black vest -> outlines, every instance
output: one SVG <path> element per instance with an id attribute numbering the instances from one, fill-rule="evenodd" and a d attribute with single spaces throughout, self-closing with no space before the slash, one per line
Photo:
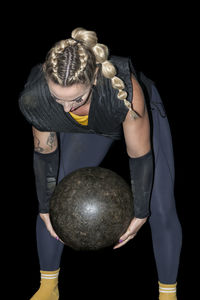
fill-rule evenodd
<path id="1" fill-rule="evenodd" d="M 55 132 L 94 133 L 110 137 L 116 140 L 121 139 L 123 135 L 122 124 L 126 117 L 128 110 L 123 101 L 118 99 L 117 96 L 118 90 L 114 89 L 111 84 L 111 80 L 102 76 L 102 82 L 98 83 L 93 88 L 91 101 L 88 118 L 88 124 L 87 126 L 79 124 L 70 114 L 65 112 L 62 106 L 53 99 L 50 93 L 42 68 L 42 64 L 37 64 L 31 71 L 23 91 L 21 93 L 19 99 L 19 107 L 22 113 L 25 117 L 27 121 L 40 131 Z M 131 78 L 131 73 L 133 73 L 141 84 L 147 87 L 149 97 L 151 92 L 151 81 L 141 72 L 137 74 L 133 66 L 130 58 L 114 56 L 111 56 L 109 59 L 116 68 L 118 77 L 122 79 L 125 85 L 125 91 L 128 93 L 127 100 L 132 103 L 133 93 Z"/>

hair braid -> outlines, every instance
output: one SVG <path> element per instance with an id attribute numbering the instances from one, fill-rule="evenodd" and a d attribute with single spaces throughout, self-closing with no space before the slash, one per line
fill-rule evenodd
<path id="1" fill-rule="evenodd" d="M 128 92 L 124 91 L 125 86 L 124 83 L 120 78 L 116 76 L 117 72 L 115 67 L 114 66 L 108 59 L 109 51 L 108 52 L 108 47 L 103 44 L 98 43 L 93 47 L 93 51 L 95 55 L 97 62 L 102 64 L 102 73 L 104 77 L 111 79 L 111 83 L 113 88 L 118 90 L 119 91 L 117 95 L 118 99 L 123 100 L 125 105 L 127 106 L 134 120 L 140 117 L 132 108 L 131 103 L 126 99 L 127 97 L 127 93 Z"/>
<path id="2" fill-rule="evenodd" d="M 75 73 L 73 77 L 74 80 L 78 80 L 77 79 L 82 72 L 84 72 L 85 68 L 86 68 L 88 59 L 88 55 L 86 54 L 84 49 L 82 45 L 80 44 L 79 43 L 78 51 L 80 62 L 80 67 Z"/>

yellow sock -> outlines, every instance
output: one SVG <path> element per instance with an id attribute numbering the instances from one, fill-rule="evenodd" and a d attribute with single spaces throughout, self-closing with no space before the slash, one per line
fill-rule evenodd
<path id="1" fill-rule="evenodd" d="M 177 282 L 174 284 L 164 284 L 159 281 L 158 280 L 159 288 L 159 300 L 177 300 L 176 291 Z"/>
<path id="2" fill-rule="evenodd" d="M 55 271 L 40 271 L 41 275 L 40 287 L 39 289 L 33 296 L 30 300 L 58 300 L 59 298 L 58 281 L 58 277 L 60 269 L 59 269 Z"/>

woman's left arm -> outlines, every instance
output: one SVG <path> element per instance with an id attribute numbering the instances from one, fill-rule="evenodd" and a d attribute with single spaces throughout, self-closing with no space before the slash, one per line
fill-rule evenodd
<path id="1" fill-rule="evenodd" d="M 132 74 L 133 97 L 132 104 L 132 108 L 141 116 L 134 120 L 129 112 L 127 113 L 125 121 L 123 123 L 123 128 L 126 145 L 128 156 L 134 158 L 139 157 L 147 153 L 151 149 L 150 140 L 150 129 L 148 113 L 146 108 L 144 95 L 141 87 L 135 77 L 134 78 Z"/>
<path id="2" fill-rule="evenodd" d="M 148 113 L 146 106 L 145 101 L 144 95 L 141 87 L 135 77 L 132 74 L 133 95 L 132 106 L 135 111 L 140 115 L 141 118 L 133 119 L 129 111 L 123 124 L 123 128 L 126 145 L 127 153 L 129 157 L 129 163 L 131 179 L 131 185 L 133 194 L 134 202 L 134 217 L 129 226 L 125 234 L 120 237 L 119 243 L 113 248 L 115 249 L 120 247 L 127 243 L 130 239 L 134 238 L 137 233 L 142 226 L 147 220 L 149 213 L 149 208 L 150 194 L 152 185 L 153 175 L 153 162 L 151 146 L 150 135 L 150 127 Z"/>

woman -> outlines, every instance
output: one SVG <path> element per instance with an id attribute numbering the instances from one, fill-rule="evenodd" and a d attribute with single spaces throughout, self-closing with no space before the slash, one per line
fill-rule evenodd
<path id="1" fill-rule="evenodd" d="M 108 48 L 104 45 L 98 43 L 96 33 L 82 28 L 76 28 L 69 39 L 58 42 L 49 52 L 43 65 L 38 65 L 33 68 L 19 100 L 20 109 L 28 121 L 32 124 L 34 140 L 34 169 L 37 194 L 39 202 L 39 213 L 37 217 L 37 243 L 41 276 L 41 286 L 31 300 L 55 300 L 59 298 L 58 283 L 58 276 L 60 268 L 60 260 L 64 245 L 54 231 L 49 218 L 49 199 L 56 185 L 64 176 L 77 169 L 88 166 L 99 166 L 113 142 L 124 137 L 129 161 L 131 180 L 131 185 L 134 196 L 134 206 L 135 216 L 126 232 L 120 239 L 114 249 L 121 247 L 134 237 L 148 219 L 151 228 L 153 247 L 158 274 L 159 300 L 177 299 L 176 294 L 177 277 L 182 240 L 182 233 L 180 223 L 177 216 L 174 195 L 174 175 L 173 152 L 168 121 L 159 95 L 154 83 L 141 73 L 137 74 L 129 58 L 113 56 L 109 57 Z"/>

